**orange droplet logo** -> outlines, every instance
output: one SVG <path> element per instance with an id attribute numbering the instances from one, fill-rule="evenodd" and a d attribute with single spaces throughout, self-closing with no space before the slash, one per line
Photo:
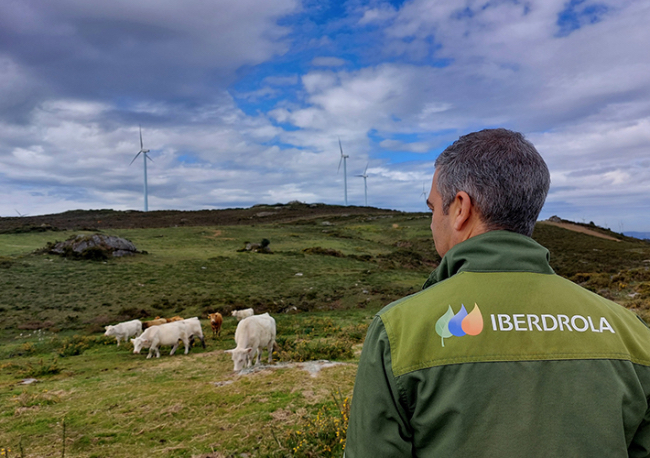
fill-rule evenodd
<path id="1" fill-rule="evenodd" d="M 479 308 L 475 302 L 475 307 L 462 321 L 461 326 L 463 331 L 467 334 L 473 336 L 480 334 L 483 329 L 483 320 L 482 315 Z"/>

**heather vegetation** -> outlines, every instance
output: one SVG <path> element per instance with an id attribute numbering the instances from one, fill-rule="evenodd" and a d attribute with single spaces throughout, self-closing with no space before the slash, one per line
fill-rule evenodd
<path id="1" fill-rule="evenodd" d="M 205 224 L 206 214 L 194 217 L 188 211 L 154 216 L 138 227 L 146 215 L 112 212 L 50 216 L 45 227 L 35 219 L 30 226 L 0 221 L 0 396 L 0 446 L 15 456 L 125 457 L 142 456 L 186 457 L 271 456 L 340 456 L 344 443 L 348 411 L 360 348 L 373 313 L 393 300 L 418 290 L 439 259 L 431 240 L 428 215 L 381 211 L 326 212 L 327 208 L 277 206 L 230 213 L 226 224 Z M 624 305 L 650 321 L 650 244 L 615 234 L 616 242 L 546 224 L 538 224 L 533 237 L 550 249 L 552 266 L 559 274 Z M 176 315 L 201 317 L 208 347 L 194 346 L 188 356 L 179 354 L 146 360 L 144 355 L 134 355 L 130 344 L 115 346 L 115 339 L 103 336 L 103 326 L 135 318 L 143 320 Z M 225 349 L 234 348 L 235 319 L 229 315 L 232 310 L 249 307 L 275 316 L 278 333 L 274 364 L 237 374 Z M 73 259 L 41 251 L 44 247 L 75 235 L 98 232 L 131 240 L 142 253 L 126 258 Z M 220 337 L 212 337 L 206 313 L 221 312 L 225 319 Z M 266 238 L 271 253 L 240 250 L 248 243 L 259 243 Z M 64 219 L 84 222 L 82 227 L 66 227 Z"/>

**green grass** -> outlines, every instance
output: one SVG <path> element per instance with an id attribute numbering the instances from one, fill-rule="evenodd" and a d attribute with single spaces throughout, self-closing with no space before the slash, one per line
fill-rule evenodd
<path id="1" fill-rule="evenodd" d="M 14 252 L 5 248 L 20 246 L 25 250 L 21 255 L 5 256 L 7 266 L 0 268 L 0 311 L 8 317 L 0 325 L 0 336 L 37 328 L 65 331 L 99 332 L 104 325 L 129 318 L 173 315 L 202 316 L 213 310 L 228 314 L 232 309 L 252 306 L 260 311 L 279 312 L 294 307 L 300 311 L 337 309 L 382 304 L 419 289 L 431 266 L 421 263 L 422 255 L 434 262 L 437 258 L 431 241 L 426 242 L 429 250 L 412 254 L 417 262 L 404 270 L 391 256 L 394 252 L 408 257 L 404 247 L 419 243 L 403 239 L 417 234 L 426 237 L 425 219 L 401 218 L 361 221 L 357 218 L 350 227 L 343 221 L 335 221 L 333 226 L 323 226 L 318 220 L 310 224 L 208 228 L 192 227 L 111 231 L 111 235 L 117 235 L 131 240 L 148 254 L 105 262 L 73 261 L 56 256 L 31 254 L 34 250 L 70 234 L 61 232 L 0 235 L 0 246 L 7 255 Z M 263 237 L 271 240 L 272 254 L 237 252 L 247 241 L 260 241 Z M 306 254 L 303 250 L 315 247 L 338 250 L 344 257 Z"/>
<path id="2" fill-rule="evenodd" d="M 298 431 L 310 431 L 315 440 L 300 447 L 305 456 L 339 456 L 341 451 L 328 442 L 335 433 L 333 391 L 350 398 L 361 344 L 373 314 L 391 301 L 418 290 L 440 258 L 432 245 L 428 214 L 403 214 L 386 217 L 330 217 L 283 224 L 219 227 L 178 227 L 104 231 L 128 239 L 149 254 L 104 262 L 67 260 L 53 255 L 33 254 L 47 243 L 65 239 L 74 232 L 27 232 L 20 234 L 0 234 L 0 404 L 0 446 L 16 456 L 21 442 L 26 457 L 60 456 L 63 445 L 63 420 L 66 426 L 66 457 L 163 457 L 288 456 L 300 442 Z M 560 274 L 633 309 L 647 320 L 650 316 L 650 244 L 629 240 L 614 242 L 539 224 L 533 236 L 551 250 L 551 265 Z M 171 358 L 163 348 L 161 359 L 146 359 L 146 354 L 133 355 L 130 343 L 117 347 L 112 339 L 103 337 L 103 325 L 134 317 L 148 319 L 158 316 L 201 316 L 208 348 L 194 347 L 186 357 L 181 351 Z M 231 357 L 222 350 L 233 348 L 236 323 L 229 311 L 252 306 L 258 313 L 269 311 L 276 319 L 278 332 L 275 368 L 239 375 L 233 373 Z M 344 364 L 324 369 L 315 377 L 298 367 L 282 364 L 328 358 Z M 205 314 L 219 310 L 225 317 L 221 337 L 213 339 Z M 273 254 L 237 252 L 247 241 L 258 242 L 269 238 Z M 21 386 L 21 380 L 34 377 L 40 382 Z"/>
<path id="3" fill-rule="evenodd" d="M 322 370 L 318 377 L 311 377 L 309 373 L 294 367 L 263 371 L 244 376 L 233 374 L 231 358 L 220 350 L 234 347 L 233 335 L 236 324 L 235 318 L 226 318 L 221 339 L 207 338 L 207 349 L 194 348 L 189 355 L 168 356 L 164 351 L 160 359 L 145 359 L 144 355 L 133 355 L 127 345 L 121 348 L 97 338 L 81 355 L 54 358 L 62 340 L 58 337 L 19 339 L 22 343 L 6 344 L 14 349 L 29 341 L 37 348 L 32 354 L 4 359 L 14 367 L 0 371 L 0 444 L 12 445 L 15 450 L 21 437 L 26 456 L 40 456 L 57 452 L 61 446 L 61 421 L 65 417 L 67 441 L 66 456 L 103 456 L 120 457 L 143 456 L 197 456 L 216 451 L 258 454 L 275 448 L 267 430 L 272 424 L 279 433 L 301 423 L 301 419 L 310 412 L 314 413 L 328 401 L 332 390 L 339 389 L 346 396 L 350 396 L 356 369 L 354 352 L 342 361 L 352 363 Z M 280 315 L 276 317 L 279 336 L 288 339 L 302 339 L 309 336 L 322 341 L 329 339 L 347 343 L 352 349 L 360 340 L 357 336 L 346 336 L 351 329 L 369 321 L 372 311 L 356 309 L 344 312 L 335 312 L 327 317 L 314 312 L 297 315 Z M 26 386 L 17 385 L 30 365 L 39 364 L 39 360 L 55 361 L 59 371 L 39 375 L 39 383 Z M 204 331 L 210 327 L 204 320 Z"/>

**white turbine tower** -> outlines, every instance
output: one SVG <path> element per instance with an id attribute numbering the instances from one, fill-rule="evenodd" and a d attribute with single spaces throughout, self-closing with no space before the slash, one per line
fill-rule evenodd
<path id="1" fill-rule="evenodd" d="M 341 162 L 343 163 L 344 175 L 344 194 L 345 206 L 349 205 L 348 204 L 347 193 L 347 176 L 346 161 L 349 156 L 344 154 L 342 148 L 340 139 L 339 137 L 339 142 L 341 158 L 339 164 L 337 172 L 340 171 Z"/>
<path id="2" fill-rule="evenodd" d="M 367 182 L 366 180 L 368 176 L 366 172 L 369 164 L 368 162 L 364 171 L 363 174 L 359 175 L 355 175 L 358 177 L 362 177 L 364 180 L 364 190 L 365 200 L 365 204 L 366 208 L 368 206 L 367 195 Z"/>
<path id="3" fill-rule="evenodd" d="M 140 127 L 140 142 L 141 148 L 134 158 L 131 162 L 130 165 L 135 161 L 140 154 L 143 154 L 144 170 L 144 211 L 147 212 L 148 210 L 148 198 L 147 175 L 147 159 L 153 162 L 153 160 L 147 154 L 151 151 L 148 149 L 144 149 L 142 137 L 141 126 Z"/>

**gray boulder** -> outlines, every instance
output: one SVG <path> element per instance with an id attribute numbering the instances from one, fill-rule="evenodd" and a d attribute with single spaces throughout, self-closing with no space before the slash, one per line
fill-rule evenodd
<path id="1" fill-rule="evenodd" d="M 65 241 L 56 243 L 47 250 L 50 253 L 80 258 L 95 259 L 114 257 L 118 257 L 140 253 L 131 241 L 119 237 L 100 234 L 87 235 L 81 234 L 76 236 L 71 237 Z"/>

